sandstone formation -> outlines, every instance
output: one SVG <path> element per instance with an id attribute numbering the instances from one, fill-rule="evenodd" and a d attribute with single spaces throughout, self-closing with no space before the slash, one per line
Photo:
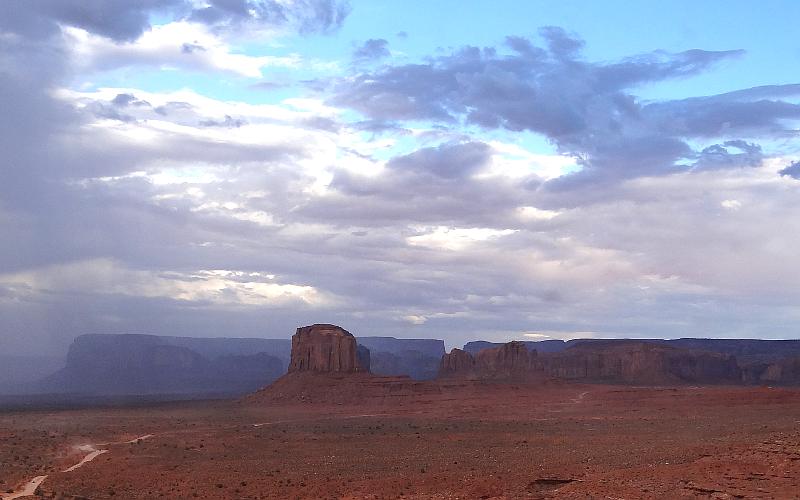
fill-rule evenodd
<path id="1" fill-rule="evenodd" d="M 594 382 L 639 384 L 712 383 L 742 383 L 742 372 L 733 356 L 724 354 L 675 348 L 656 343 L 633 341 L 597 342 L 577 343 L 561 352 L 539 353 L 535 350 L 529 351 L 523 342 L 510 342 L 501 346 L 482 350 L 474 357 L 467 352 L 455 349 L 443 357 L 440 369 L 440 377 L 456 377 L 481 380 L 510 381 L 530 381 L 554 379 Z"/>
<path id="2" fill-rule="evenodd" d="M 529 352 L 524 343 L 516 341 L 512 341 L 500 347 L 488 349 L 479 352 L 475 358 L 476 369 L 479 373 L 484 374 L 493 378 L 506 379 L 520 379 L 525 378 L 532 373 L 532 362 L 531 357 L 536 358 L 536 351 Z"/>
<path id="3" fill-rule="evenodd" d="M 300 327 L 292 338 L 292 347 L 290 364 L 288 369 L 289 373 L 310 371 L 324 373 L 336 372 L 343 373 L 369 372 L 369 351 L 363 347 L 360 357 L 355 337 L 349 332 L 338 326 L 329 324 L 315 324 L 310 326 Z"/>
<path id="4" fill-rule="evenodd" d="M 723 354 L 676 348 L 649 342 L 627 341 L 625 342 L 589 342 L 576 345 L 562 352 L 540 356 L 536 368 L 549 377 L 571 380 L 582 380 L 596 382 L 643 384 L 706 383 L 740 383 L 743 378 L 735 357 Z"/>
<path id="5" fill-rule="evenodd" d="M 535 350 L 539 353 L 560 352 L 567 348 L 577 341 L 573 340 L 567 341 L 559 340 L 543 340 L 539 341 L 514 341 L 525 345 L 529 351 Z M 491 348 L 501 347 L 505 343 L 484 341 L 470 341 L 463 345 L 463 350 L 474 356 L 483 350 Z"/>
<path id="6" fill-rule="evenodd" d="M 800 357 L 794 356 L 790 356 L 771 363 L 752 363 L 748 364 L 743 367 L 743 377 L 745 382 L 753 384 L 770 385 L 796 385 L 800 384 Z"/>
<path id="7" fill-rule="evenodd" d="M 442 356 L 439 371 L 440 377 L 445 376 L 457 375 L 461 374 L 463 375 L 470 374 L 474 371 L 475 361 L 472 355 L 465 351 L 454 347 L 451 352 Z"/>
<path id="8" fill-rule="evenodd" d="M 316 324 L 299 328 L 292 338 L 292 355 L 288 373 L 270 385 L 249 396 L 245 401 L 256 404 L 293 402 L 298 403 L 315 403 L 358 404 L 370 401 L 388 405 L 395 401 L 409 401 L 419 397 L 440 394 L 443 388 L 441 383 L 414 380 L 408 376 L 381 376 L 370 373 L 371 350 L 356 343 L 356 339 L 347 331 L 335 325 Z M 378 343 L 402 344 L 397 338 L 387 341 L 384 337 Z M 451 386 L 459 384 L 457 380 Z"/>
<path id="9" fill-rule="evenodd" d="M 514 381 L 523 381 L 541 377 L 541 373 L 534 370 L 538 356 L 536 351 L 529 351 L 524 342 L 513 341 L 502 345 L 482 350 L 474 356 L 462 349 L 454 349 L 448 354 L 443 357 L 440 366 L 440 377 L 453 377 L 483 380 Z"/>

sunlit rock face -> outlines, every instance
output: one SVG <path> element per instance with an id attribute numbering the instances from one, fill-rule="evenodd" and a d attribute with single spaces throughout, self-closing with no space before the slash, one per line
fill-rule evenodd
<path id="1" fill-rule="evenodd" d="M 369 351 L 365 348 L 359 349 L 355 338 L 351 333 L 336 325 L 324 324 L 315 324 L 310 326 L 300 327 L 292 338 L 292 350 L 288 372 L 320 372 L 324 373 L 333 372 L 346 373 L 369 372 Z"/>

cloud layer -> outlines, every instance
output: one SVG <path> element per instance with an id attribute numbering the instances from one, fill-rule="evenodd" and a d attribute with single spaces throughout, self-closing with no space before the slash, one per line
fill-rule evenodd
<path id="1" fill-rule="evenodd" d="M 237 52 L 234 43 L 243 37 L 334 32 L 346 18 L 348 6 L 333 1 L 185 2 L 0 2 L 0 142 L 0 232 L 0 342 L 10 351 L 61 351 L 74 335 L 90 332 L 135 332 L 211 336 L 287 336 L 299 323 L 335 322 L 361 334 L 438 337 L 455 346 L 474 337 L 502 340 L 523 336 L 795 336 L 800 282 L 794 255 L 800 233 L 798 151 L 785 146 L 798 136 L 800 84 L 767 86 L 675 100 L 643 101 L 635 94 L 649 84 L 693 77 L 741 56 L 741 50 L 646 53 L 607 63 L 586 60 L 582 40 L 558 28 L 542 28 L 540 47 L 532 39 L 510 36 L 499 47 L 452 49 L 420 61 L 392 61 L 385 38 L 359 43 L 336 77 L 305 83 L 304 90 L 266 105 L 219 98 L 192 90 L 161 91 L 116 87 L 79 88 L 74 78 L 125 68 L 166 67 L 208 76 L 233 75 L 257 86 L 265 68 L 299 61 Z M 556 152 L 537 152 L 518 138 L 544 137 Z M 151 26 L 153 14 L 171 16 L 172 22 Z"/>

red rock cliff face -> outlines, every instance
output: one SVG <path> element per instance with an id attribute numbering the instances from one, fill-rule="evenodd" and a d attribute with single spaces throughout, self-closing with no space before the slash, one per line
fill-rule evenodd
<path id="1" fill-rule="evenodd" d="M 522 342 L 512 341 L 500 347 L 487 349 L 480 351 L 477 355 L 475 361 L 477 373 L 483 378 L 512 379 L 524 378 L 532 374 L 531 367 L 531 358 L 536 356 L 535 350 L 530 354 L 528 349 Z"/>
<path id="2" fill-rule="evenodd" d="M 529 352 L 522 342 L 510 342 L 500 347 L 481 350 L 474 358 L 469 353 L 456 349 L 443 357 L 440 370 L 440 376 L 458 377 L 482 380 L 537 381 L 548 379 L 559 379 L 592 382 L 645 384 L 706 383 L 741 383 L 742 373 L 733 356 L 722 354 L 676 348 L 645 342 L 625 341 L 621 342 L 589 342 L 577 345 L 562 352 L 539 354 L 535 351 Z"/>
<path id="3" fill-rule="evenodd" d="M 333 372 L 346 373 L 369 372 L 369 358 L 368 351 L 364 348 L 359 351 L 355 337 L 350 333 L 342 328 L 335 325 L 323 324 L 317 324 L 298 328 L 292 339 L 291 359 L 288 372 Z"/>
<path id="4" fill-rule="evenodd" d="M 513 341 L 496 348 L 485 349 L 481 351 L 474 357 L 470 354 L 460 349 L 453 349 L 450 353 L 443 356 L 440 367 L 440 377 L 452 377 L 471 378 L 485 380 L 513 380 L 528 379 L 537 375 L 532 369 L 537 355 L 535 351 L 529 352 L 525 345 L 520 342 Z"/>
<path id="5" fill-rule="evenodd" d="M 440 363 L 439 374 L 440 377 L 455 376 L 471 374 L 475 366 L 475 361 L 472 355 L 465 351 L 454 347 L 451 352 L 443 355 Z"/>
<path id="6" fill-rule="evenodd" d="M 699 383 L 737 383 L 741 381 L 741 372 L 734 357 L 728 355 L 668 347 L 646 342 L 617 342 L 611 343 L 592 342 L 584 344 L 580 344 L 563 352 L 539 357 L 536 368 L 549 377 L 600 382 L 646 384 Z"/>

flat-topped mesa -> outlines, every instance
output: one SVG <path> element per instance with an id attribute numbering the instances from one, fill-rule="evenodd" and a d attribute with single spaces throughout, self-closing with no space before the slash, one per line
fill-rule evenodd
<path id="1" fill-rule="evenodd" d="M 514 341 L 495 347 L 484 349 L 473 356 L 468 352 L 456 349 L 442 358 L 439 376 L 489 381 L 542 382 L 553 379 L 589 382 L 664 385 L 690 383 L 740 383 L 744 380 L 791 379 L 793 375 L 783 376 L 778 365 L 760 365 L 752 367 L 744 374 L 733 355 L 679 348 L 655 342 L 628 340 L 614 341 L 588 341 L 575 344 L 560 352 L 540 353 L 530 349 L 522 342 Z M 786 364 L 788 374 L 797 373 L 796 377 L 800 381 L 800 359 L 794 372 L 791 363 Z"/>
<path id="2" fill-rule="evenodd" d="M 541 357 L 543 371 L 549 376 L 564 379 L 600 382 L 660 385 L 687 383 L 741 383 L 742 373 L 734 356 L 717 353 L 678 348 L 651 342 L 629 340 L 631 341 L 596 341 L 576 344 L 563 352 Z"/>
<path id="3" fill-rule="evenodd" d="M 531 354 L 535 355 L 536 351 L 530 353 L 524 343 L 517 341 L 512 341 L 495 348 L 485 349 L 479 352 L 475 357 L 477 369 L 482 373 L 489 374 L 498 378 L 512 378 L 520 376 L 525 376 L 529 371 L 531 367 Z"/>
<path id="4" fill-rule="evenodd" d="M 453 349 L 450 353 L 443 356 L 440 365 L 439 377 L 449 377 L 468 378 L 486 380 L 525 380 L 536 376 L 532 369 L 535 365 L 537 354 L 535 350 L 530 352 L 523 342 L 513 341 L 497 347 L 482 350 L 474 356 L 462 349 Z"/>
<path id="5" fill-rule="evenodd" d="M 298 328 L 292 339 L 291 359 L 288 372 L 352 373 L 369 372 L 369 351 L 365 348 L 357 346 L 356 338 L 350 333 L 339 326 L 327 324 L 316 324 Z"/>

